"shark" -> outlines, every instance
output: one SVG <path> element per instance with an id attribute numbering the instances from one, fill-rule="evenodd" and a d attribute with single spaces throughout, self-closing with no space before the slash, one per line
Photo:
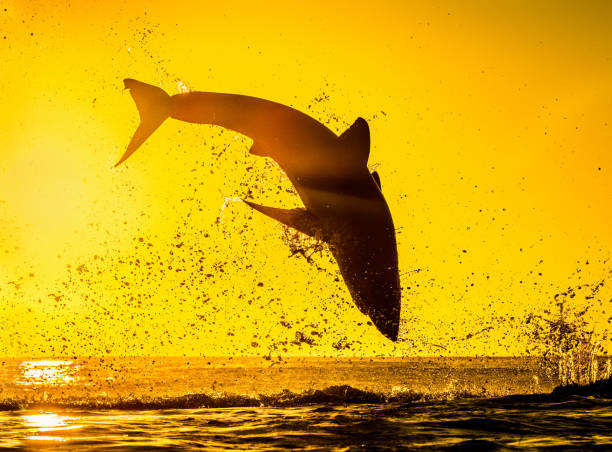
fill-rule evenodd
<path id="1" fill-rule="evenodd" d="M 401 292 L 395 229 L 391 213 L 381 189 L 381 181 L 377 172 L 371 172 L 367 166 L 370 150 L 370 132 L 368 122 L 360 117 L 346 130 L 338 136 L 326 126 L 303 112 L 280 103 L 246 95 L 193 91 L 170 95 L 159 87 L 131 79 L 124 79 L 124 87 L 129 90 L 139 112 L 140 122 L 123 155 L 115 166 L 120 165 L 134 153 L 167 118 L 193 123 L 217 125 L 249 137 L 253 142 L 249 152 L 253 155 L 272 158 L 284 172 L 295 188 L 304 206 L 300 208 L 286 209 L 260 205 L 248 200 L 242 200 L 251 208 L 291 228 L 327 243 L 336 261 L 345 284 L 357 308 L 371 319 L 372 324 L 386 337 L 392 341 L 398 341 L 401 305 Z"/>

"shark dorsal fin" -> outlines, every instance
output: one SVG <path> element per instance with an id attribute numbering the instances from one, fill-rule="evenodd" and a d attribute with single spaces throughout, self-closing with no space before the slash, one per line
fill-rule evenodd
<path id="1" fill-rule="evenodd" d="M 359 117 L 350 127 L 337 138 L 342 147 L 355 156 L 352 158 L 358 158 L 364 164 L 366 164 L 369 156 L 370 146 L 370 133 L 368 124 L 366 120 L 360 117 Z"/>
<path id="2" fill-rule="evenodd" d="M 242 200 L 252 208 L 278 221 L 283 224 L 312 237 L 316 236 L 320 228 L 316 217 L 303 208 L 285 209 L 264 206 L 248 201 Z"/>

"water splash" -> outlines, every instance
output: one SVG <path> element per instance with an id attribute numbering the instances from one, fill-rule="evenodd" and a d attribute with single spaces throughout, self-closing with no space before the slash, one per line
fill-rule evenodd
<path id="1" fill-rule="evenodd" d="M 282 236 L 282 240 L 288 247 L 290 251 L 290 255 L 294 256 L 298 255 L 304 257 L 309 264 L 314 264 L 313 256 L 318 254 L 320 256 L 329 251 L 329 247 L 328 244 L 317 238 L 306 235 L 292 228 L 282 225 L 281 224 Z"/>
<path id="2" fill-rule="evenodd" d="M 182 80 L 178 79 L 176 79 L 177 86 L 180 93 L 186 93 L 191 91 L 191 90 Z"/>
<path id="3" fill-rule="evenodd" d="M 586 301 L 591 300 L 603 285 L 603 281 L 593 285 L 585 284 L 571 288 L 554 296 L 555 305 L 558 310 L 555 314 L 548 310 L 544 310 L 544 315 L 529 314 L 526 323 L 531 325 L 531 336 L 533 340 L 529 350 L 530 354 L 541 355 L 541 365 L 552 379 L 556 378 L 561 385 L 586 385 L 610 378 L 612 374 L 612 362 L 602 344 L 607 338 L 607 331 L 598 332 L 587 319 L 591 304 L 579 310 L 574 301 L 579 291 L 585 288 L 590 288 L 590 295 L 585 296 Z"/>
<path id="4" fill-rule="evenodd" d="M 231 202 L 243 202 L 243 199 L 239 197 L 224 197 L 224 201 L 217 216 L 216 220 L 216 224 L 223 224 L 224 222 L 224 212 L 225 210 Z"/>

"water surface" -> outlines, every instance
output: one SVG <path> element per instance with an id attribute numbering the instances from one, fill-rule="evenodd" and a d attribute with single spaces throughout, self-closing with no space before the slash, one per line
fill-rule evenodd
<path id="1" fill-rule="evenodd" d="M 293 358 L 279 361 L 256 358 L 69 358 L 39 360 L 3 359 L 1 377 L 0 447 L 22 449 L 76 449 L 155 450 L 223 449 L 280 450 L 291 448 L 316 450 L 423 449 L 495 450 L 500 448 L 607 449 L 612 447 L 612 399 L 603 394 L 549 394 L 557 380 L 539 367 L 534 360 L 509 358 Z"/>

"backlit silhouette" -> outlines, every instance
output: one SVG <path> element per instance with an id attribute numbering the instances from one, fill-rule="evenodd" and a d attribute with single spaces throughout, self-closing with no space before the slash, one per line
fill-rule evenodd
<path id="1" fill-rule="evenodd" d="M 295 187 L 306 208 L 282 209 L 263 206 L 245 200 L 252 208 L 307 235 L 313 236 L 328 243 L 352 297 L 358 308 L 372 319 L 373 323 L 385 336 L 394 341 L 398 338 L 401 299 L 395 231 L 390 211 L 381 191 L 380 180 L 377 173 L 370 173 L 367 167 L 370 145 L 369 127 L 364 119 L 358 118 L 352 126 L 339 136 L 317 121 L 301 112 L 281 104 L 248 96 L 203 92 L 190 92 L 170 96 L 160 88 L 127 78 L 124 82 L 136 102 L 141 122 L 118 165 L 124 161 L 169 117 L 192 123 L 215 124 L 250 137 L 254 142 L 250 150 L 253 155 L 270 157 L 276 161 Z"/>

